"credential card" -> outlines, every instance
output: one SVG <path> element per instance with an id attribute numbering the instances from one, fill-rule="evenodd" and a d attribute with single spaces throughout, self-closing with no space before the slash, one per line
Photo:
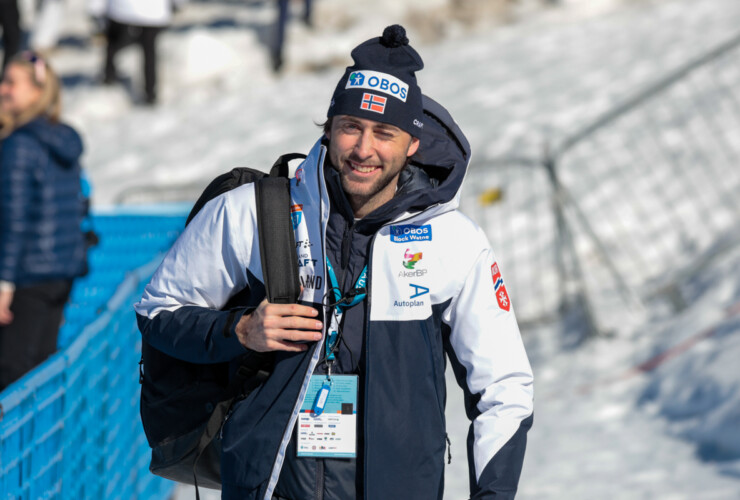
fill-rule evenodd
<path id="1" fill-rule="evenodd" d="M 356 458 L 357 401 L 358 395 L 358 375 L 334 375 L 331 379 L 331 388 L 322 413 L 318 416 L 312 411 L 316 398 L 327 379 L 325 375 L 315 375 L 311 377 L 306 398 L 300 410 L 297 432 L 298 437 L 297 452 L 297 457 Z"/>

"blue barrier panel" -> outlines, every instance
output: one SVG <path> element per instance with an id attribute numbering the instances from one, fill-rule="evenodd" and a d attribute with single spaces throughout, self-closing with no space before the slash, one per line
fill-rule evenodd
<path id="1" fill-rule="evenodd" d="M 2 401 L 2 417 L 0 429 L 0 490 L 6 498 L 28 498 L 30 493 L 30 455 L 32 450 L 34 395 L 32 389 L 24 384 L 15 384 L 4 391 Z"/>
<path id="2" fill-rule="evenodd" d="M 100 315 L 106 306 L 107 301 L 126 277 L 126 273 L 147 263 L 155 256 L 166 251 L 182 230 L 189 208 L 182 204 L 143 207 L 110 209 L 96 211 L 92 217 L 92 224 L 100 240 L 98 245 L 90 249 L 88 256 L 89 274 L 75 281 L 71 296 L 70 304 L 65 309 L 65 322 L 59 333 L 58 345 L 62 349 L 71 342 L 83 327 Z"/>
<path id="3" fill-rule="evenodd" d="M 138 369 L 141 343 L 132 306 L 139 298 L 162 253 L 170 246 L 183 226 L 187 210 L 164 211 L 160 213 L 108 213 L 95 216 L 95 227 L 101 236 L 101 245 L 91 252 L 90 274 L 75 284 L 71 303 L 65 311 L 65 337 L 60 333 L 60 352 L 0 393 L 0 499 L 81 499 L 164 500 L 171 494 L 174 484 L 152 475 L 148 470 L 150 451 L 140 424 Z"/>

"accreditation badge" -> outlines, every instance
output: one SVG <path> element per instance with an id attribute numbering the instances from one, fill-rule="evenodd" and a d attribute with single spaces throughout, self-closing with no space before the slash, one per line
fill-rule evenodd
<path id="1" fill-rule="evenodd" d="M 355 458 L 357 447 L 357 419 L 358 375 L 332 375 L 330 379 L 325 375 L 313 375 L 310 380 L 306 398 L 299 413 L 297 433 L 297 457 L 345 458 Z"/>

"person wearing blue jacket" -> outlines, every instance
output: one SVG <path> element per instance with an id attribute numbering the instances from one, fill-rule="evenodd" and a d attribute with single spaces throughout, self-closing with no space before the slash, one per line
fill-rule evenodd
<path id="1" fill-rule="evenodd" d="M 0 154 L 0 391 L 56 351 L 58 331 L 74 278 L 86 272 L 86 243 L 81 226 L 86 210 L 87 201 L 82 193 L 79 161 L 83 148 L 81 138 L 75 130 L 60 122 L 60 83 L 54 72 L 44 59 L 31 52 L 24 52 L 12 59 L 5 71 L 0 88 L 0 108 L 2 112 Z"/>
<path id="2" fill-rule="evenodd" d="M 265 301 L 253 184 L 245 184 L 209 201 L 193 219 L 166 256 L 135 307 L 143 339 L 159 351 L 193 363 L 238 362 L 246 352 L 274 352 L 273 372 L 258 388 L 234 405 L 221 430 L 222 499 L 258 500 L 439 499 L 443 497 L 447 449 L 445 368 L 449 363 L 465 396 L 466 412 L 471 421 L 467 443 L 471 499 L 512 500 L 516 493 L 533 413 L 533 377 L 500 267 L 483 231 L 456 209 L 471 150 L 465 137 L 446 109 L 421 92 L 415 75 L 424 65 L 400 26 L 394 25 L 352 50 L 354 64 L 346 69 L 332 96 L 323 133 L 291 180 L 291 210 L 302 291 L 298 304 L 271 304 Z M 221 310 L 229 299 L 244 289 L 250 303 L 237 309 Z"/>

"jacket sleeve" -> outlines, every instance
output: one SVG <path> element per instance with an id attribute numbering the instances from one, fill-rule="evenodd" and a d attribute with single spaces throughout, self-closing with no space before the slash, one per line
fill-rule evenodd
<path id="1" fill-rule="evenodd" d="M 14 133 L 3 142 L 0 156 L 0 281 L 15 283 L 24 249 L 24 236 L 30 229 L 32 222 L 29 215 L 32 209 L 34 184 L 33 173 L 33 166 L 42 161 L 40 146 L 34 138 L 26 134 Z"/>
<path id="2" fill-rule="evenodd" d="M 527 431 L 531 427 L 533 411 L 533 374 L 521 338 L 516 319 L 502 281 L 497 285 L 495 258 L 491 248 L 486 248 L 479 256 L 465 278 L 461 291 L 445 312 L 444 321 L 449 325 L 449 336 L 446 342 L 447 351 L 459 385 L 464 389 L 467 415 L 472 422 L 468 438 L 468 453 L 472 500 L 514 499 L 523 462 Z M 496 296 L 503 288 L 504 293 L 498 301 Z"/>
<path id="3" fill-rule="evenodd" d="M 235 192 L 248 201 L 253 198 L 253 186 L 243 186 L 209 201 L 189 224 L 170 250 L 146 287 L 142 299 L 134 306 L 142 335 L 149 344 L 167 354 L 193 363 L 210 363 L 228 361 L 247 351 L 237 339 L 234 329 L 245 309 L 221 310 L 231 296 L 248 286 L 247 274 L 250 268 L 259 264 L 258 245 L 256 241 L 256 223 L 252 211 L 243 212 L 244 203 L 234 207 Z M 261 280 L 261 269 L 254 272 Z"/>

